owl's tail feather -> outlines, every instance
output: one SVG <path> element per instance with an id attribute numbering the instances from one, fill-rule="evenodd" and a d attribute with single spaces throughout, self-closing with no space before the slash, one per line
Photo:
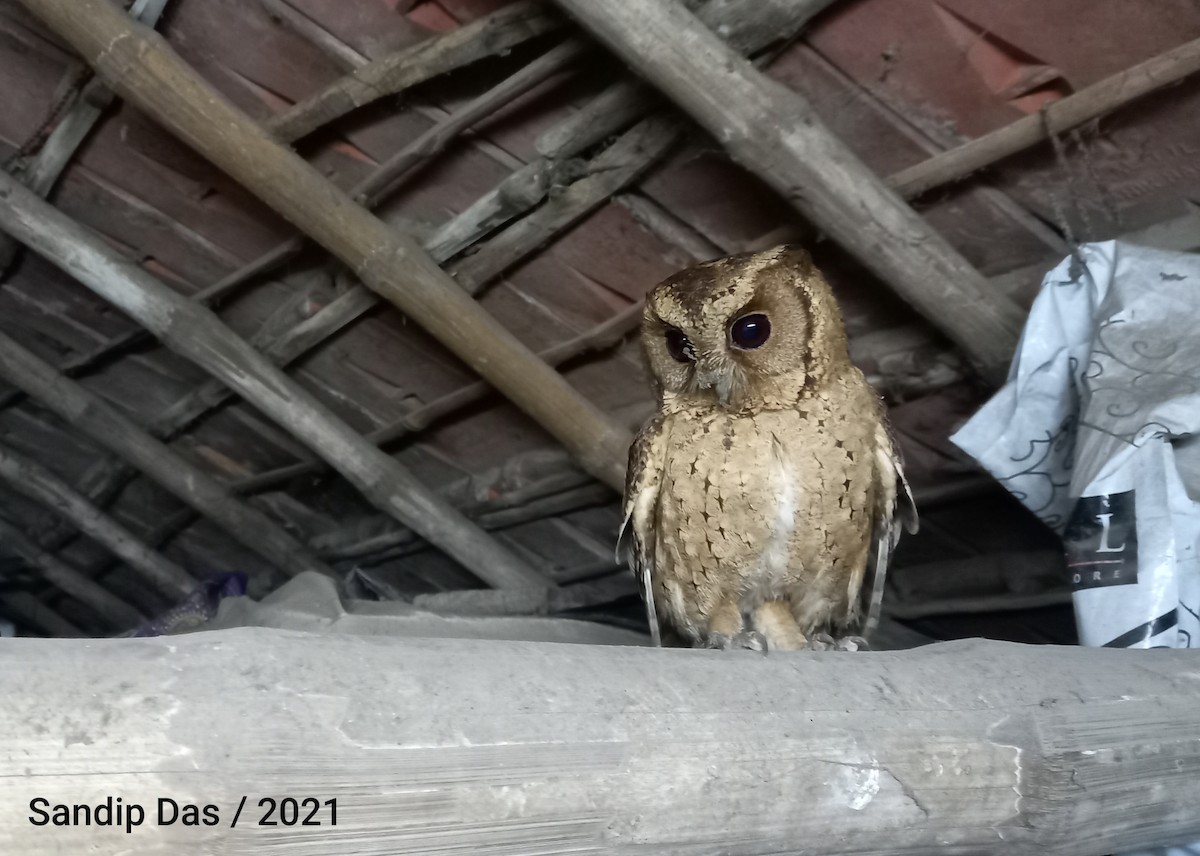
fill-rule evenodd
<path id="1" fill-rule="evenodd" d="M 623 555 L 634 574 L 639 578 L 642 588 L 642 596 L 645 604 L 650 633 L 654 647 L 661 647 L 661 634 L 653 594 L 651 563 L 638 541 L 638 535 L 634 528 L 630 525 L 634 510 L 631 506 L 619 530 L 614 559 L 618 564 L 622 561 Z"/>
<path id="2" fill-rule="evenodd" d="M 647 616 L 652 642 L 655 647 L 661 647 L 661 635 L 653 595 L 651 576 L 648 568 L 642 573 L 643 595 L 646 606 Z"/>

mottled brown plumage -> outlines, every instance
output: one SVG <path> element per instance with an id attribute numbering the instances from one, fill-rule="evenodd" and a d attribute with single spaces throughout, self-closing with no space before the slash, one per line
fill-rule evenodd
<path id="1" fill-rule="evenodd" d="M 883 574 L 902 524 L 915 532 L 916 516 L 881 401 L 849 360 L 843 322 L 831 291 L 804 250 L 781 248 L 763 253 L 730 257 L 686 270 L 664 281 L 648 296 L 642 329 L 643 345 L 658 388 L 660 406 L 631 447 L 625 495 L 626 525 L 631 527 L 632 564 L 642 579 L 654 632 L 660 615 L 696 645 L 803 648 L 817 635 L 862 633 L 877 609 Z"/>

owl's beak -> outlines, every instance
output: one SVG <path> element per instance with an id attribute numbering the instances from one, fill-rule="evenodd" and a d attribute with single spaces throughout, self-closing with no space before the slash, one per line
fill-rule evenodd
<path id="1" fill-rule="evenodd" d="M 712 389 L 716 392 L 719 403 L 723 406 L 729 405 L 733 385 L 731 374 L 726 368 L 718 366 L 706 366 L 702 363 L 696 367 L 695 377 L 698 387 L 702 389 Z"/>

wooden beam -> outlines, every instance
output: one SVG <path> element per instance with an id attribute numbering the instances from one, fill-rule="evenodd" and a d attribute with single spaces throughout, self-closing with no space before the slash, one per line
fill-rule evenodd
<path id="1" fill-rule="evenodd" d="M 960 141 L 949 127 L 931 125 L 916 119 L 900 105 L 884 99 L 872 88 L 864 86 L 808 44 L 800 44 L 796 49 L 806 63 L 820 72 L 817 80 L 824 78 L 822 85 L 833 85 L 841 88 L 844 92 L 832 102 L 850 111 L 852 107 L 843 100 L 848 98 L 861 105 L 881 122 L 889 126 L 922 151 L 927 159 L 939 155 L 952 148 Z M 1061 257 L 1068 255 L 1072 249 L 1065 238 L 1006 193 L 987 184 L 978 184 L 973 188 L 974 196 L 1020 227 Z"/>
<path id="2" fill-rule="evenodd" d="M 573 67 L 578 59 L 591 49 L 587 43 L 571 39 L 563 42 L 527 64 L 513 74 L 432 126 L 426 131 L 378 166 L 354 191 L 354 196 L 368 208 L 374 208 L 378 202 L 392 194 L 403 179 L 439 154 L 466 130 L 537 86 Z"/>
<path id="3" fill-rule="evenodd" d="M 972 173 L 1057 135 L 1162 89 L 1200 71 L 1200 39 L 1196 39 L 1091 85 L 1073 94 L 1047 104 L 1037 114 L 1032 114 L 897 173 L 887 180 L 889 185 L 906 198 L 914 198 L 935 188 L 964 178 Z"/>
<path id="4" fill-rule="evenodd" d="M 102 399 L 68 378 L 5 334 L 0 334 L 0 377 L 23 390 L 85 436 L 122 458 L 202 515 L 210 519 L 235 539 L 289 575 L 308 569 L 328 574 L 334 573 L 262 512 L 239 500 L 226 488 L 142 429 Z M 0 217 L 10 210 L 0 204 Z"/>
<path id="5" fill-rule="evenodd" d="M 315 398 L 276 368 L 270 361 L 227 328 L 210 311 L 168 288 L 139 266 L 7 176 L 0 173 L 0 227 L 146 327 L 171 349 L 201 366 L 314 451 L 355 485 L 373 505 L 413 529 L 492 586 L 551 584 L 433 493 L 397 462 L 358 435 Z"/>
<path id="6" fill-rule="evenodd" d="M 667 152 L 682 130 L 674 120 L 652 117 L 637 124 L 589 162 L 557 170 L 547 162 L 575 156 L 617 130 L 613 115 L 636 118 L 655 104 L 653 93 L 635 84 L 612 87 L 538 142 L 544 157 L 513 174 L 481 201 L 436 229 L 425 248 L 439 264 L 487 235 L 495 225 L 529 210 L 560 181 L 570 184 L 453 269 L 456 282 L 470 293 L 476 294 L 494 277 L 557 237 L 639 177 Z M 379 204 L 394 187 L 394 178 L 438 150 L 455 134 L 578 57 L 581 47 L 568 40 L 457 111 L 371 172 L 350 193 L 369 207 Z M 706 3 L 701 17 L 723 28 L 723 34 L 737 50 L 751 52 L 778 38 L 790 38 L 833 0 L 809 0 L 797 3 L 781 0 L 752 4 L 744 0 Z M 275 363 L 284 365 L 339 332 L 375 304 L 364 287 L 358 286 L 300 326 L 266 346 Z M 585 351 L 609 346 L 625 335 L 638 318 L 621 313 L 619 335 L 610 320 L 567 344 L 538 354 L 553 367 Z M 484 396 L 488 386 L 475 384 L 421 409 L 421 415 L 442 416 L 442 404 L 454 410 Z M 199 412 L 201 397 L 214 401 L 215 389 L 197 390 L 192 401 L 179 404 Z M 286 248 L 282 245 L 248 266 L 258 272 L 269 259 L 283 258 Z M 321 466 L 301 464 L 266 475 L 266 483 L 289 471 L 314 472 Z M 380 443 L 399 437 L 377 431 L 368 439 Z M 288 341 L 305 327 L 302 344 Z M 401 426 L 415 424 L 406 416 Z"/>
<path id="7" fill-rule="evenodd" d="M 47 196 L 74 155 L 114 99 L 114 95 L 100 79 L 93 78 L 82 86 L 74 98 L 74 102 L 48 136 L 34 160 L 17 174 L 28 187 L 43 197 Z M 135 0 L 128 13 L 150 27 L 155 26 L 169 0 Z M 6 236 L 0 234 L 0 275 L 6 271 L 15 257 L 18 245 Z M 65 74 L 69 85 L 75 84 L 80 71 L 87 67 L 73 61 Z"/>
<path id="8" fill-rule="evenodd" d="M 615 0 L 556 0 L 586 28 L 668 96 L 725 145 L 735 159 L 762 178 L 960 346 L 981 373 L 995 383 L 1003 379 L 1021 328 L 1024 314 L 1013 302 L 989 289 L 983 277 L 827 130 L 804 97 L 764 75 L 726 46 L 677 0 L 630 4 Z"/>
<path id="9" fill-rule="evenodd" d="M 391 423 L 372 431 L 366 438 L 372 443 L 382 446 L 426 429 L 431 425 L 462 410 L 494 393 L 490 384 L 480 381 L 468 385 L 424 404 Z M 559 366 L 582 355 L 612 347 L 634 332 L 640 324 L 643 306 L 634 304 L 578 336 L 540 352 L 538 356 L 551 366 Z M 321 461 L 293 464 L 243 479 L 233 486 L 238 493 L 252 494 L 275 488 L 294 478 L 321 472 L 327 468 Z"/>
<path id="10" fill-rule="evenodd" d="M 388 196 L 404 178 L 421 164 L 434 156 L 471 126 L 569 65 L 584 48 L 577 43 L 567 42 L 550 51 L 445 118 L 373 170 L 349 191 L 371 209 Z M 290 238 L 191 295 L 191 299 L 203 305 L 215 306 L 237 289 L 270 273 L 301 252 L 306 243 L 301 235 Z M 68 377 L 77 377 L 94 369 L 152 338 L 143 328 L 136 328 L 128 333 L 106 341 L 91 350 L 72 357 L 59 366 Z M 348 300 L 339 303 L 336 316 L 324 316 L 319 323 L 314 316 L 310 329 L 323 326 L 330 336 L 379 303 L 379 298 L 363 286 L 355 286 L 358 309 L 350 313 Z M 280 0 L 260 0 L 272 14 L 287 15 L 291 24 L 299 14 Z M 18 389 L 0 394 L 0 410 L 18 403 L 23 395 Z M 180 402 L 178 406 L 185 407 L 195 403 L 195 395 L 192 402 Z M 324 340 L 320 335 L 306 349 Z M 0 235 L 0 242 L 11 240 L 5 235 Z M 189 422 L 200 417 L 198 410 Z"/>
<path id="11" fill-rule="evenodd" d="M 567 471 L 497 495 L 482 503 L 461 502 L 461 509 L 488 531 L 501 530 L 586 508 L 613 503 L 613 498 L 603 486 L 576 472 Z M 375 563 L 429 549 L 409 531 L 399 527 L 372 527 L 370 533 L 364 533 L 362 525 L 352 525 L 324 533 L 313 540 L 312 545 L 329 562 L 369 558 Z M 615 566 L 610 554 L 610 568 Z"/>
<path id="12" fill-rule="evenodd" d="M 132 22 L 106 0 L 22 0 L 22 4 L 78 50 L 119 93 L 190 144 L 348 265 L 370 288 L 394 303 L 561 441 L 593 475 L 620 491 L 630 434 L 574 391 L 564 379 L 537 358 L 456 286 L 418 245 L 364 210 L 312 167 L 281 146 L 193 72 L 157 34 Z"/>
<path id="13" fill-rule="evenodd" d="M 634 80 L 626 80 L 612 86 L 537 140 L 541 157 L 509 177 L 477 203 L 439 227 L 425 248 L 439 264 L 487 236 L 497 226 L 525 214 L 545 197 L 553 185 L 588 178 L 589 172 L 608 168 L 616 156 L 603 153 L 590 164 L 576 166 L 573 158 L 651 111 L 659 99 L 653 91 Z M 397 181 L 472 124 L 569 64 L 577 56 L 579 44 L 569 39 L 451 114 L 372 171 L 348 192 L 370 208 L 380 203 L 395 189 Z M 834 0 L 711 0 L 700 8 L 701 19 L 715 28 L 739 51 L 753 54 L 776 39 L 789 39 Z M 304 239 L 297 237 L 285 241 L 192 296 L 193 300 L 209 306 L 252 279 L 264 276 L 302 250 Z M 607 198 L 600 191 L 620 184 L 590 181 L 585 192 L 573 188 L 569 201 L 529 215 L 538 221 L 536 229 L 548 242 Z M 354 68 L 365 64 L 366 60 L 280 0 L 259 0 L 272 12 Z M 358 294 L 323 311 L 306 325 L 314 348 L 325 340 L 322 329 L 331 337 L 376 303 L 355 304 L 367 291 L 357 285 Z M 65 362 L 61 368 L 70 377 L 80 376 L 149 337 L 140 329 Z M 503 255 L 491 247 L 489 267 L 502 269 L 517 263 L 531 248 L 529 243 L 500 235 L 509 248 Z M 666 146 L 622 154 L 619 168 L 632 176 L 650 168 Z M 16 390 L 0 395 L 0 410 L 17 402 L 22 394 Z M 180 402 L 179 407 L 196 407 L 194 418 L 199 418 L 198 392 L 191 402 Z M 630 142 L 646 135 L 643 130 L 628 138 Z"/>
<path id="14" fill-rule="evenodd" d="M 436 257 L 453 257 L 509 221 L 517 220 L 547 198 L 551 190 L 587 175 L 587 168 L 575 158 L 651 114 L 661 101 L 654 91 L 634 80 L 617 81 L 559 124 L 545 131 L 535 143 L 540 156 L 512 174 L 448 223 L 426 247 Z M 777 40 L 793 38 L 812 18 L 830 5 L 831 0 L 712 0 L 698 10 L 702 20 L 722 34 L 734 50 L 752 55 Z M 627 150 L 619 160 L 620 168 L 635 176 L 652 166 L 665 148 L 654 146 L 639 154 Z M 671 121 L 660 115 L 651 117 L 657 126 Z M 647 133 L 634 131 L 626 141 Z M 601 166 L 602 153 L 592 162 Z M 591 182 L 593 191 L 599 183 Z"/>
<path id="15" fill-rule="evenodd" d="M 459 67 L 487 57 L 506 53 L 522 43 L 563 26 L 563 21 L 540 4 L 520 0 L 463 26 L 365 64 L 331 84 L 320 92 L 301 101 L 269 120 L 266 125 L 279 139 L 290 142 L 302 138 L 319 127 L 361 107 Z"/>
<path id="16" fill-rule="evenodd" d="M 15 553 L 32 567 L 38 570 L 46 581 L 85 605 L 100 617 L 106 625 L 115 631 L 125 631 L 140 625 L 146 618 L 141 612 L 58 558 L 48 553 L 12 523 L 0 517 L 0 541 L 6 549 Z"/>
<path id="17" fill-rule="evenodd" d="M 640 121 L 589 162 L 580 166 L 574 180 L 565 186 L 556 186 L 556 192 L 534 211 L 500 233 L 452 268 L 456 281 L 471 294 L 476 295 L 494 278 L 606 203 L 612 196 L 638 179 L 670 150 L 681 137 L 681 125 L 672 116 L 655 116 Z"/>
<path id="18" fill-rule="evenodd" d="M 1193 651 L 1130 651 L 963 641 L 898 652 L 773 654 L 457 639 L 407 639 L 240 628 L 209 633 L 85 644 L 60 640 L 10 639 L 0 646 L 0 727 L 8 754 L 0 759 L 0 841 L 8 852 L 248 852 L 264 845 L 259 796 L 316 796 L 323 828 L 276 826 L 269 833 L 274 847 L 330 853 L 328 841 L 351 834 L 378 853 L 672 853 L 971 854 L 975 856 L 1123 853 L 1200 838 L 1199 688 Z M 107 796 L 147 810 L 141 827 L 33 826 L 29 800 L 93 804 Z M 217 807 L 214 826 L 154 823 L 159 797 Z M 236 827 L 230 824 L 245 794 L 251 795 Z"/>
<path id="19" fill-rule="evenodd" d="M 195 590 L 197 583 L 186 571 L 157 552 L 148 548 L 123 526 L 99 509 L 48 469 L 5 445 L 0 443 L 0 479 L 15 491 L 48 507 L 66 519 L 81 532 L 104 546 L 134 569 L 155 589 L 174 604 Z"/>

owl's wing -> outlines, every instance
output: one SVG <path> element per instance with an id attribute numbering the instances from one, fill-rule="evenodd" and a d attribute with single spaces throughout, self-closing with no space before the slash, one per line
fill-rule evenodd
<path id="1" fill-rule="evenodd" d="M 885 579 L 892 553 L 899 541 L 902 530 L 915 534 L 919 527 L 917 511 L 909 485 L 904 475 L 902 453 L 888 422 L 885 408 L 880 404 L 880 417 L 876 431 L 876 478 L 877 490 L 871 548 L 869 553 L 867 571 L 860 593 L 861 635 L 868 635 L 878 622 L 884 591 Z"/>
<path id="2" fill-rule="evenodd" d="M 664 421 L 661 414 L 655 414 L 640 430 L 630 448 L 627 470 L 623 509 L 624 515 L 617 546 L 618 554 L 625 542 L 629 565 L 640 581 L 651 634 L 656 647 L 662 643 L 653 595 L 652 577 L 654 562 L 654 527 L 662 474 L 663 440 Z M 626 534 L 632 536 L 626 541 Z"/>

